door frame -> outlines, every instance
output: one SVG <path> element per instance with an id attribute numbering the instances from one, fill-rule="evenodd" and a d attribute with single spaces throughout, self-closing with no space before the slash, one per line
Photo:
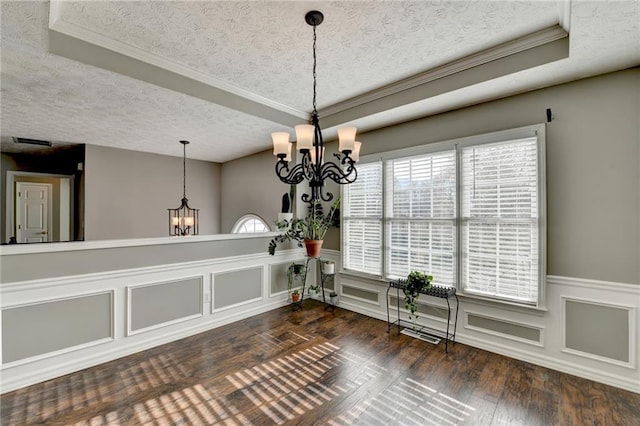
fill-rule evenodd
<path id="1" fill-rule="evenodd" d="M 74 221 L 75 201 L 74 197 L 75 179 L 75 175 L 70 175 L 46 173 L 15 171 L 6 171 L 5 214 L 5 236 L 7 240 L 12 236 L 15 236 L 15 215 L 16 207 L 15 190 L 14 192 L 16 178 L 21 176 L 30 177 L 69 179 L 69 188 L 70 208 L 69 212 L 70 228 L 71 233 L 74 228 Z"/>

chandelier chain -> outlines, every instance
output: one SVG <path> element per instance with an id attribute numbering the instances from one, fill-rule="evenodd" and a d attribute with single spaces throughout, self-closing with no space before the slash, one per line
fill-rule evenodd
<path id="1" fill-rule="evenodd" d="M 316 54 L 316 45 L 317 47 L 316 39 L 317 41 L 316 32 L 316 25 L 313 25 L 313 110 L 314 114 L 317 114 L 316 91 L 317 92 L 316 88 L 317 84 L 316 81 L 317 77 L 316 70 L 316 65 L 317 61 Z"/>

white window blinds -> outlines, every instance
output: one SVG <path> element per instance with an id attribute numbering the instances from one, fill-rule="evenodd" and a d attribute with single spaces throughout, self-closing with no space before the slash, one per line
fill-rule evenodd
<path id="1" fill-rule="evenodd" d="M 355 183 L 343 186 L 343 262 L 345 269 L 390 279 L 404 278 L 414 269 L 433 275 L 435 284 L 455 287 L 467 296 L 475 296 L 514 304 L 544 306 L 545 254 L 545 125 L 534 125 L 381 154 L 381 162 L 358 165 L 358 178 Z"/>
<path id="2" fill-rule="evenodd" d="M 382 276 L 382 214 L 383 210 L 382 189 L 382 165 L 379 161 L 374 163 L 358 164 L 358 178 L 355 182 L 344 187 L 342 208 L 343 212 L 343 267 L 348 270 L 363 272 L 369 274 Z"/>
<path id="3" fill-rule="evenodd" d="M 386 268 L 387 276 L 391 278 L 406 277 L 410 271 L 416 270 L 434 275 L 434 284 L 450 286 L 455 285 L 456 215 L 456 154 L 454 150 L 386 161 L 386 239 L 387 243 Z"/>
<path id="4" fill-rule="evenodd" d="M 539 203 L 537 137 L 505 142 L 465 147 L 461 149 L 461 241 L 462 259 L 461 280 L 464 291 L 492 297 L 535 303 L 538 297 L 539 235 Z"/>

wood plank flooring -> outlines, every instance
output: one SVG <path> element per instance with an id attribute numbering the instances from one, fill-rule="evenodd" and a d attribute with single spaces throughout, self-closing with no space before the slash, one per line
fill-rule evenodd
<path id="1" fill-rule="evenodd" d="M 236 425 L 449 425 L 640 425 L 640 395 L 504 357 L 457 343 L 445 355 L 443 342 L 437 346 L 393 332 L 386 333 L 386 323 L 341 309 L 329 313 L 316 301 L 307 301 L 301 311 L 293 312 L 287 307 L 59 378 L 2 395 L 0 421 L 1 425 L 200 425 L 213 424 Z"/>

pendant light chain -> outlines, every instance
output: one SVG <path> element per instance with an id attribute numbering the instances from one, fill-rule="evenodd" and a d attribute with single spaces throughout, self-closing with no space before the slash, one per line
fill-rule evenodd
<path id="1" fill-rule="evenodd" d="M 186 198 L 186 144 L 183 144 L 183 198 Z"/>

